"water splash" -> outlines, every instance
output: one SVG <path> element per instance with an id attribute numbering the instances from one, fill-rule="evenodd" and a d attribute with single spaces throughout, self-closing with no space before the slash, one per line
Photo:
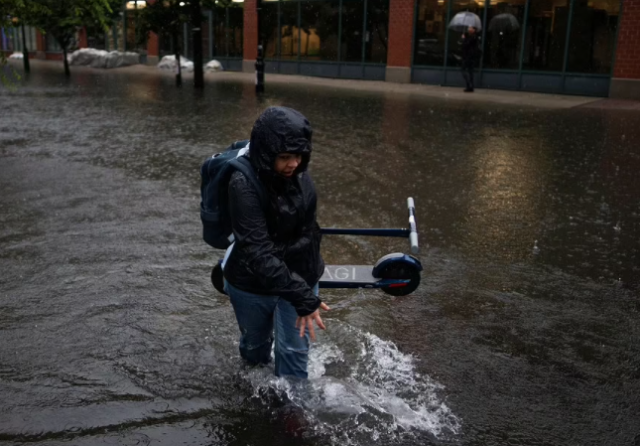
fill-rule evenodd
<path id="1" fill-rule="evenodd" d="M 312 348 L 309 360 L 309 381 L 299 381 L 274 377 L 270 368 L 251 369 L 244 375 L 253 388 L 254 395 L 268 405 L 274 405 L 274 397 L 278 404 L 291 404 L 303 410 L 309 428 L 305 435 L 329 440 L 330 445 L 365 445 L 381 442 L 385 444 L 405 444 L 409 436 L 413 439 L 440 437 L 457 434 L 460 430 L 460 421 L 441 398 L 444 387 L 426 375 L 421 375 L 417 370 L 412 356 L 401 352 L 394 343 L 348 326 L 342 326 L 337 329 L 332 324 L 332 332 L 339 332 L 339 344 L 323 338 Z"/>

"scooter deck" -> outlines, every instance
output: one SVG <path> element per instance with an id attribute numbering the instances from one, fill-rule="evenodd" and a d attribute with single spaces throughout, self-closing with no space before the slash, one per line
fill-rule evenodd
<path id="1" fill-rule="evenodd" d="M 327 283 L 335 283 L 337 284 L 352 283 L 361 285 L 366 284 L 372 284 L 378 280 L 373 277 L 372 273 L 373 267 L 370 265 L 326 265 L 324 272 L 320 280 L 320 284 Z"/>
<path id="2" fill-rule="evenodd" d="M 319 288 L 385 288 L 404 287 L 411 281 L 407 279 L 388 279 L 374 278 L 373 273 L 374 266 L 370 265 L 326 265 L 323 275 L 319 282 Z"/>

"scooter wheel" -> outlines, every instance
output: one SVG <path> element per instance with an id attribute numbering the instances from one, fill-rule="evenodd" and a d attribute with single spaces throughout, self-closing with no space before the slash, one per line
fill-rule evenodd
<path id="1" fill-rule="evenodd" d="M 380 272 L 380 278 L 383 279 L 410 280 L 407 284 L 401 286 L 393 285 L 380 288 L 387 294 L 397 296 L 404 296 L 413 293 L 418 287 L 420 283 L 420 270 L 415 266 L 411 264 L 403 262 L 398 262 L 394 263 L 391 263 Z"/>
<path id="2" fill-rule="evenodd" d="M 215 289 L 222 294 L 226 294 L 224 290 L 224 286 L 223 273 L 222 267 L 220 263 L 217 263 L 212 270 L 211 277 L 211 281 Z"/>

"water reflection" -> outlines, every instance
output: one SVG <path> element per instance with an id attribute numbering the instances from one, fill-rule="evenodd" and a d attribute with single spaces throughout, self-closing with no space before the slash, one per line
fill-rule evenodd
<path id="1" fill-rule="evenodd" d="M 477 134 L 470 160 L 475 174 L 469 180 L 469 190 L 464 202 L 468 205 L 467 216 L 460 226 L 460 235 L 462 239 L 473 245 L 475 249 L 484 250 L 498 256 L 503 256 L 511 261 L 519 261 L 527 258 L 538 230 L 535 223 L 544 218 L 544 191 L 548 186 L 548 178 L 546 174 L 551 167 L 538 150 L 541 141 L 535 132 L 528 132 L 524 138 L 521 132 L 501 128 L 497 129 L 487 129 Z M 516 228 L 519 235 L 514 238 Z"/>

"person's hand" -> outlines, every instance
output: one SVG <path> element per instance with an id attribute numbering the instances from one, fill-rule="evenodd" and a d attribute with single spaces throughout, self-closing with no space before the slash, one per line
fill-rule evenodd
<path id="1" fill-rule="evenodd" d="M 296 328 L 299 328 L 300 332 L 300 337 L 304 337 L 305 329 L 309 330 L 311 340 L 316 341 L 315 332 L 313 324 L 314 321 L 319 328 L 325 330 L 326 328 L 320 316 L 320 309 L 327 311 L 331 309 L 324 303 L 321 303 L 319 308 L 315 312 L 304 317 L 298 317 L 296 321 Z"/>

